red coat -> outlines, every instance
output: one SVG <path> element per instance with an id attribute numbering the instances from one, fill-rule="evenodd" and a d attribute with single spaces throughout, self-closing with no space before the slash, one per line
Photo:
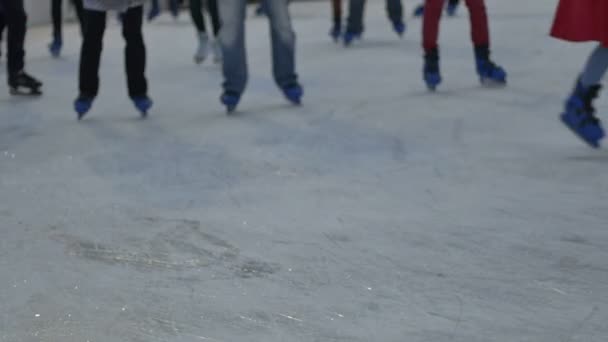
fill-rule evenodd
<path id="1" fill-rule="evenodd" d="M 593 41 L 598 41 L 604 46 L 608 47 L 608 0 L 560 0 L 551 33 L 552 36 L 561 39 L 574 42 Z"/>

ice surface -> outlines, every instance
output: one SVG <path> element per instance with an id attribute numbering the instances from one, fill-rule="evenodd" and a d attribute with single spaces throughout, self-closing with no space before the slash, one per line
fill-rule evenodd
<path id="1" fill-rule="evenodd" d="M 364 40 L 347 50 L 330 42 L 328 2 L 297 2 L 291 7 L 298 35 L 298 67 L 306 92 L 303 107 L 290 107 L 271 81 L 267 21 L 256 17 L 248 22 L 251 80 L 237 117 L 227 117 L 218 101 L 222 76 L 216 65 L 197 66 L 191 61 L 197 42 L 186 13 L 175 23 L 167 16 L 146 27 L 151 95 L 156 104 L 147 121 L 140 121 L 126 95 L 120 31 L 113 18 L 106 36 L 100 95 L 87 119 L 78 123 L 70 105 L 76 95 L 79 37 L 76 26 L 66 27 L 64 58 L 53 60 L 47 54 L 50 28 L 34 28 L 28 35 L 28 69 L 45 82 L 45 97 L 33 100 L 11 98 L 0 90 L 0 342 L 309 341 L 464 341 L 605 342 L 608 334 L 608 153 L 587 148 L 556 120 L 563 101 L 592 46 L 564 44 L 547 37 L 555 1 L 489 0 L 494 58 L 509 71 L 509 86 L 504 89 L 482 89 L 475 74 L 466 10 L 442 22 L 442 63 L 445 82 L 436 94 L 426 92 L 421 76 L 420 21 L 411 19 L 403 41 L 392 32 L 380 0 L 369 3 Z M 597 101 L 600 112 L 607 113 L 606 97 Z M 416 1 L 406 1 L 408 17 Z"/>

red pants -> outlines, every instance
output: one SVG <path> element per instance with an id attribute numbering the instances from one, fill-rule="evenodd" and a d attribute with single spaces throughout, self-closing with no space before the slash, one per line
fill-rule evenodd
<path id="1" fill-rule="evenodd" d="M 424 9 L 423 30 L 423 47 L 426 52 L 438 48 L 438 40 L 440 20 L 443 10 L 444 4 L 444 0 L 426 0 Z M 490 41 L 487 14 L 484 0 L 465 0 L 470 13 L 471 29 L 472 40 L 475 46 L 480 46 L 484 45 L 489 46 Z"/>

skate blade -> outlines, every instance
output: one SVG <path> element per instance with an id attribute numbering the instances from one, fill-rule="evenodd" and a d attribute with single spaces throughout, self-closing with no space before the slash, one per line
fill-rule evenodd
<path id="1" fill-rule="evenodd" d="M 506 80 L 502 81 L 497 81 L 492 79 L 486 78 L 481 78 L 480 81 L 481 85 L 487 88 L 503 88 L 507 86 L 507 82 Z"/>
<path id="2" fill-rule="evenodd" d="M 36 97 L 42 95 L 42 91 L 41 90 L 37 88 L 33 89 L 29 89 L 26 91 L 22 90 L 18 88 L 11 88 L 10 90 L 10 94 L 16 96 L 27 96 Z"/>

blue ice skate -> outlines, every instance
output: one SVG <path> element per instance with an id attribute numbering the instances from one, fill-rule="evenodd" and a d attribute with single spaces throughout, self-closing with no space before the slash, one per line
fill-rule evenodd
<path id="1" fill-rule="evenodd" d="M 297 105 L 301 105 L 301 103 L 302 97 L 304 93 L 303 89 L 300 84 L 295 83 L 293 84 L 292 84 L 282 88 L 282 90 L 285 96 L 292 104 Z"/>
<path id="2" fill-rule="evenodd" d="M 62 39 L 57 37 L 56 36 L 48 46 L 50 54 L 55 58 L 57 58 L 60 56 L 62 48 Z"/>
<path id="3" fill-rule="evenodd" d="M 148 97 L 144 95 L 145 96 L 140 96 L 132 97 L 132 100 L 134 105 L 138 111 L 139 111 L 142 118 L 147 118 L 149 109 L 153 106 L 153 101 Z"/>
<path id="4" fill-rule="evenodd" d="M 424 14 L 424 5 L 420 5 L 416 7 L 413 13 L 413 16 L 416 17 L 422 17 Z"/>
<path id="5" fill-rule="evenodd" d="M 343 36 L 343 45 L 347 47 L 351 45 L 355 39 L 361 39 L 362 32 L 358 32 L 346 31 Z"/>
<path id="6" fill-rule="evenodd" d="M 340 37 L 342 34 L 342 28 L 340 23 L 335 23 L 331 29 L 329 33 L 330 37 L 337 43 L 339 41 Z"/>
<path id="7" fill-rule="evenodd" d="M 148 13 L 147 18 L 148 21 L 152 21 L 157 18 L 160 14 L 161 13 L 158 3 L 153 3 L 153 4 Z"/>
<path id="8" fill-rule="evenodd" d="M 221 103 L 225 106 L 228 114 L 230 114 L 234 112 L 240 101 L 240 94 L 236 92 L 230 91 L 226 91 L 221 95 L 220 99 Z"/>
<path id="9" fill-rule="evenodd" d="M 480 82 L 484 85 L 489 86 L 502 86 L 506 85 L 507 81 L 507 74 L 505 70 L 501 67 L 493 63 L 490 59 L 482 58 L 476 58 L 476 64 L 477 72 L 480 78 Z"/>
<path id="10" fill-rule="evenodd" d="M 74 101 L 74 110 L 76 111 L 77 115 L 77 119 L 80 120 L 90 111 L 94 98 L 81 95 Z"/>
<path id="11" fill-rule="evenodd" d="M 458 8 L 458 4 L 456 3 L 448 3 L 448 4 L 446 7 L 446 11 L 447 15 L 451 17 L 455 16 Z"/>
<path id="12" fill-rule="evenodd" d="M 405 23 L 401 21 L 397 22 L 394 22 L 393 25 L 393 30 L 400 36 L 398 37 L 403 37 L 407 27 Z"/>
<path id="13" fill-rule="evenodd" d="M 605 134 L 600 121 L 595 115 L 595 109 L 593 106 L 593 100 L 598 96 L 601 86 L 596 85 L 586 88 L 578 81 L 574 90 L 566 102 L 565 111 L 561 115 L 561 119 L 564 124 L 581 139 L 593 148 L 599 148 L 601 140 L 604 138 Z"/>
<path id="14" fill-rule="evenodd" d="M 440 72 L 438 50 L 433 50 L 426 53 L 424 58 L 423 77 L 428 89 L 431 91 L 435 91 L 437 87 L 441 82 L 442 80 Z"/>

